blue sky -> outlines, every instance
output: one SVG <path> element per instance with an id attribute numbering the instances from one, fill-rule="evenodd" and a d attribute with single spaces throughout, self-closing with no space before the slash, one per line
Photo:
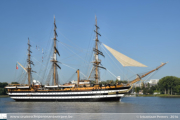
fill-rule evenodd
<path id="1" fill-rule="evenodd" d="M 162 77 L 170 75 L 180 77 L 180 57 L 179 53 L 180 49 L 179 44 L 180 46 L 180 13 L 179 15 L 180 7 L 180 0 L 139 0 L 135 1 L 131 0 L 127 1 L 115 0 L 55 0 L 52 1 L 48 0 L 17 0 L 15 1 L 11 0 L 9 1 L 0 1 L 0 56 L 1 54 L 0 61 L 1 68 L 0 70 L 1 82 L 12 82 L 18 71 L 15 68 L 16 62 L 24 63 L 26 58 L 27 42 L 28 37 L 30 38 L 33 47 L 32 50 L 37 59 L 41 61 L 41 52 L 35 50 L 35 46 L 37 45 L 46 52 L 49 42 L 53 36 L 53 17 L 56 16 L 56 21 L 58 29 L 58 39 L 62 42 L 83 50 L 89 48 L 89 43 L 93 44 L 94 35 L 93 30 L 94 30 L 95 16 L 96 15 L 98 19 L 98 25 L 100 28 L 99 32 L 101 33 L 102 37 L 98 37 L 100 41 L 128 56 L 148 66 L 145 71 L 152 69 L 158 66 L 161 62 L 165 62 L 169 61 L 170 62 L 156 73 L 152 78 L 160 79 Z M 69 63 L 70 64 L 73 59 L 73 64 L 77 63 L 80 64 L 85 62 L 78 60 L 76 63 L 74 58 L 64 61 L 62 60 L 69 55 L 63 47 L 59 45 L 61 56 L 60 58 L 61 62 Z M 73 74 L 69 70 L 61 64 L 62 68 L 61 72 L 65 81 L 69 78 L 69 74 Z M 111 66 L 110 70 L 116 75 L 123 75 L 119 73 Z M 132 68 L 132 70 L 137 72 L 141 71 L 145 68 Z M 110 66 L 111 65 L 107 62 L 102 64 L 104 67 Z M 78 55 L 83 57 L 83 53 Z M 36 67 L 40 67 L 37 64 L 36 62 Z M 86 72 L 85 68 L 81 69 Z M 74 52 L 78 54 L 78 50 Z M 100 58 L 105 62 L 104 58 Z M 78 68 L 77 66 L 73 66 L 74 68 Z"/>

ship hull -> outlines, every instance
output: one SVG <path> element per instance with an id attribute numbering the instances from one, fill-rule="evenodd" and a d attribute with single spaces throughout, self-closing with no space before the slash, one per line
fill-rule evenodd
<path id="1" fill-rule="evenodd" d="M 38 102 L 45 101 L 49 101 L 66 102 L 87 102 L 85 101 L 89 102 L 106 101 L 119 101 L 121 97 L 123 97 L 125 93 L 130 88 L 128 87 L 124 88 L 116 89 L 102 90 L 84 91 L 38 91 L 34 92 L 28 91 L 16 91 L 10 92 L 8 93 L 11 98 L 17 101 L 34 101 Z"/>

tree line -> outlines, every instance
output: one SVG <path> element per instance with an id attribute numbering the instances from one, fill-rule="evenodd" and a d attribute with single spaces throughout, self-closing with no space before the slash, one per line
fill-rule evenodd
<path id="1" fill-rule="evenodd" d="M 162 94 L 176 95 L 180 95 L 180 78 L 173 76 L 166 76 L 162 78 L 161 78 L 157 84 L 158 85 L 151 86 L 151 88 L 149 82 L 148 84 L 144 84 L 144 82 L 141 88 L 139 87 L 137 87 L 133 90 L 137 93 L 139 93 L 140 90 L 143 90 L 143 94 L 153 94 L 155 92 L 160 92 Z"/>
<path id="2" fill-rule="evenodd" d="M 159 90 L 162 92 L 160 93 L 167 94 L 175 95 L 178 94 L 179 96 L 180 92 L 180 78 L 173 76 L 165 76 L 167 77 L 163 77 L 163 78 L 159 80 L 158 84 Z"/>
<path id="3" fill-rule="evenodd" d="M 154 94 L 154 92 L 160 92 L 159 89 L 158 85 L 150 86 L 150 84 L 149 83 L 145 84 L 143 82 L 142 87 L 135 87 L 133 91 L 135 91 L 137 93 L 141 92 L 139 91 L 142 90 L 144 95 L 149 94 Z"/>
<path id="4" fill-rule="evenodd" d="M 129 82 L 125 80 L 120 81 L 118 80 L 105 80 L 107 81 L 103 81 L 99 82 L 100 85 L 105 86 L 111 85 L 122 84 L 120 83 L 124 84 L 127 84 Z M 96 81 L 92 80 L 91 79 L 90 84 L 95 84 L 95 82 Z"/>
<path id="5" fill-rule="evenodd" d="M 9 84 L 6 82 L 0 82 L 0 95 L 7 95 L 6 92 L 7 94 L 7 89 L 3 88 Z M 13 82 L 10 84 L 20 84 L 17 82 Z"/>
<path id="6" fill-rule="evenodd" d="M 9 84 L 5 82 L 1 83 L 0 81 L 0 95 L 8 95 L 6 94 L 7 90 L 8 89 L 3 88 Z"/>

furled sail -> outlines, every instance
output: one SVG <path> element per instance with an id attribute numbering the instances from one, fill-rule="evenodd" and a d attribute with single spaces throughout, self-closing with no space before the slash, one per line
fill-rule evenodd
<path id="1" fill-rule="evenodd" d="M 108 51 L 109 49 L 109 51 L 122 65 L 122 66 L 126 67 L 124 66 L 129 66 L 142 67 L 146 67 L 148 66 L 144 65 L 143 64 L 138 62 L 134 60 L 119 52 L 115 50 L 104 44 L 103 44 Z"/>

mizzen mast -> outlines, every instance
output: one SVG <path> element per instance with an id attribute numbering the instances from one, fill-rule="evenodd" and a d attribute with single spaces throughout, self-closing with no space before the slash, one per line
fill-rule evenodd
<path id="1" fill-rule="evenodd" d="M 57 39 L 56 37 L 58 36 L 56 30 L 57 29 L 56 25 L 55 16 L 54 19 L 54 39 L 53 37 L 54 43 L 54 49 L 53 56 L 53 60 L 51 60 L 53 63 L 53 79 L 54 85 L 58 85 L 57 69 L 57 67 L 61 69 L 61 67 L 56 63 L 58 63 L 57 58 L 57 53 L 60 57 L 60 55 L 56 47 L 56 43 Z"/>
<path id="2" fill-rule="evenodd" d="M 99 72 L 99 67 L 105 69 L 107 69 L 101 66 L 98 65 L 101 64 L 101 60 L 99 58 L 99 54 L 103 56 L 104 57 L 103 53 L 102 52 L 98 50 L 98 45 L 99 43 L 98 36 L 101 36 L 98 32 L 99 27 L 97 25 L 97 19 L 95 15 L 95 24 L 96 30 L 93 31 L 96 33 L 95 46 L 94 50 L 93 48 L 94 54 L 94 58 L 95 56 L 94 60 L 95 59 L 93 63 L 94 63 L 93 66 L 94 64 L 95 72 L 95 81 L 97 85 L 99 82 L 100 77 Z"/>

